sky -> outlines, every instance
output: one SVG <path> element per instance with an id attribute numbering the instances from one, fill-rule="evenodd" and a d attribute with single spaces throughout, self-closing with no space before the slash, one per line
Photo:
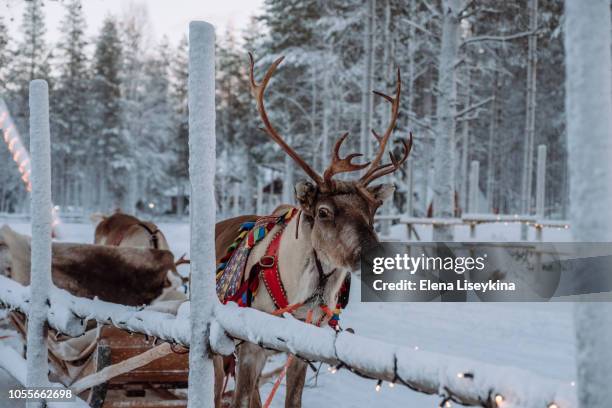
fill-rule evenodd
<path id="1" fill-rule="evenodd" d="M 98 33 L 104 19 L 109 13 L 120 17 L 135 6 L 145 14 L 148 10 L 148 17 L 152 38 L 158 39 L 166 34 L 172 43 L 176 43 L 183 34 L 187 33 L 188 23 L 192 20 L 204 20 L 213 24 L 217 29 L 218 35 L 222 35 L 229 26 L 239 32 L 245 27 L 250 17 L 258 13 L 262 8 L 263 0 L 82 0 L 84 12 L 88 26 L 88 34 L 92 37 Z M 45 0 L 45 9 L 48 41 L 54 43 L 59 37 L 58 29 L 59 23 L 65 14 L 62 0 Z M 0 15 L 4 15 L 13 35 L 18 36 L 24 4 L 27 0 L 0 0 Z"/>

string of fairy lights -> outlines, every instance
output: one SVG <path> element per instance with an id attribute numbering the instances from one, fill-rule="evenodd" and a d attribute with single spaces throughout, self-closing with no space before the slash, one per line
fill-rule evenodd
<path id="1" fill-rule="evenodd" d="M 464 406 L 474 405 L 466 401 L 459 395 L 447 387 L 444 387 L 444 391 L 441 395 L 442 399 L 437 408 L 452 408 L 454 403 Z M 506 404 L 506 398 L 500 393 L 495 393 L 490 389 L 487 399 L 483 399 L 479 398 L 480 406 L 484 408 L 503 408 Z M 344 362 L 337 365 L 329 365 L 327 370 L 331 374 L 335 374 L 342 368 L 348 369 L 349 371 L 362 377 L 377 380 L 375 386 L 375 392 L 380 393 L 383 388 L 383 380 L 374 378 L 363 374 Z M 400 383 L 415 391 L 427 394 L 433 394 L 435 392 L 421 388 L 417 385 L 401 379 L 397 373 L 397 364 L 395 364 L 394 371 L 394 380 L 388 383 L 388 388 L 394 388 L 396 383 Z M 475 373 L 467 371 L 465 372 L 459 372 L 456 374 L 457 378 L 472 382 L 475 378 Z M 555 401 L 551 401 L 542 408 L 564 408 Z M 575 382 L 573 381 L 568 384 L 575 388 Z M 419 346 L 414 346 L 415 351 L 419 350 Z"/>
<path id="2" fill-rule="evenodd" d="M 27 191 L 31 193 L 31 183 L 30 179 L 31 169 L 31 165 L 29 155 L 15 129 L 14 125 L 10 119 L 7 111 L 5 110 L 0 113 L 0 129 L 3 129 L 3 138 L 10 152 L 15 163 L 17 164 L 22 180 L 26 186 Z M 5 122 L 7 122 L 8 126 L 5 126 Z"/>
<path id="3" fill-rule="evenodd" d="M 3 139 L 8 148 L 13 160 L 17 166 L 23 182 L 27 191 L 31 192 L 32 188 L 31 179 L 31 161 L 29 153 L 24 145 L 18 132 L 10 116 L 6 105 L 2 99 L 0 99 L 0 128 L 2 132 Z M 55 231 L 60 222 L 55 206 L 52 210 L 52 227 Z"/>

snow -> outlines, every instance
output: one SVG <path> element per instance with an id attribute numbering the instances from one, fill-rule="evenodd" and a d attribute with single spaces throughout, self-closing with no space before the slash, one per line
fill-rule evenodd
<path id="1" fill-rule="evenodd" d="M 48 312 L 49 292 L 52 285 L 51 278 L 51 226 L 52 222 L 50 144 L 49 113 L 49 99 L 47 82 L 43 80 L 35 80 L 30 83 L 30 135 L 32 159 L 32 198 L 31 202 L 32 230 L 30 304 L 27 328 L 29 334 L 27 340 L 27 373 L 26 384 L 30 387 L 43 387 L 48 381 L 48 358 L 45 326 Z M 40 402 L 33 402 L 26 405 L 33 407 L 42 406 Z"/>
<path id="2" fill-rule="evenodd" d="M 413 349 L 412 360 L 421 353 L 427 361 L 430 352 L 487 364 L 520 368 L 540 376 L 560 381 L 568 385 L 575 380 L 572 305 L 565 303 L 498 303 L 478 304 L 360 303 L 360 279 L 353 279 L 350 305 L 341 315 L 341 327 L 355 329 L 356 334 L 405 348 Z M 399 385 L 389 389 L 386 382 L 379 393 L 375 391 L 375 381 L 359 377 L 343 368 L 332 374 L 323 364 L 315 387 L 314 374 L 309 369 L 302 406 L 327 406 L 358 407 L 437 406 L 441 398 L 415 392 Z M 175 254 L 188 252 L 189 225 L 184 223 L 159 223 Z M 478 239 L 485 241 L 498 240 L 515 241 L 520 235 L 520 225 L 486 224 L 478 227 Z M 93 226 L 88 224 L 64 224 L 66 234 L 63 241 L 90 242 L 93 238 Z M 544 229 L 544 240 L 565 241 L 570 239 L 568 230 Z M 323 349 L 326 340 L 316 336 L 312 346 L 314 351 L 333 354 L 332 350 Z M 280 387 L 271 407 L 284 407 L 284 386 Z M 27 233 L 30 225 L 10 220 L 10 226 L 20 232 Z M 455 227 L 457 241 L 469 236 L 469 227 Z M 397 238 L 404 238 L 405 226 L 399 225 L 391 229 Z M 421 235 L 431 235 L 431 226 L 419 226 Z M 261 395 L 268 395 L 273 381 L 262 386 Z M 274 356 L 271 363 L 279 365 L 284 361 L 284 356 Z M 185 318 L 189 308 L 185 305 L 179 313 Z M 370 351 L 369 345 L 364 345 L 363 353 Z M 286 338 L 291 342 L 290 334 L 285 333 Z M 280 322 L 283 328 L 289 322 Z M 0 224 L 7 221 L 0 218 Z"/>
<path id="3" fill-rule="evenodd" d="M 214 186 L 216 148 L 215 143 L 215 30 L 211 24 L 201 21 L 192 21 L 189 26 L 189 155 L 189 174 L 191 185 L 190 217 L 193 228 L 191 232 L 191 277 L 190 288 L 193 304 L 191 310 L 196 312 L 190 314 L 191 328 L 191 337 L 189 359 L 190 370 L 189 381 L 189 408 L 213 407 L 213 391 L 214 375 L 212 359 L 208 357 L 207 343 L 213 307 L 217 298 L 213 271 L 216 267 L 215 262 L 214 228 L 216 208 Z"/>
<path id="4" fill-rule="evenodd" d="M 26 371 L 26 361 L 13 349 L 7 346 L 0 345 L 0 366 L 9 372 L 13 378 L 17 380 L 21 385 L 25 384 L 27 375 Z M 61 403 L 62 402 L 47 402 L 47 406 L 50 408 L 86 408 L 89 406 L 80 399 L 75 399 L 74 401 Z M 46 381 L 43 385 L 47 387 L 65 388 L 59 384 Z"/>

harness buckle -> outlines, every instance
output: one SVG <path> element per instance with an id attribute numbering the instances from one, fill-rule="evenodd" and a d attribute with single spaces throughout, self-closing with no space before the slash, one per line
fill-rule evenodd
<path id="1" fill-rule="evenodd" d="M 274 266 L 275 264 L 275 257 L 271 255 L 264 255 L 259 261 L 259 265 L 264 268 L 270 268 Z"/>

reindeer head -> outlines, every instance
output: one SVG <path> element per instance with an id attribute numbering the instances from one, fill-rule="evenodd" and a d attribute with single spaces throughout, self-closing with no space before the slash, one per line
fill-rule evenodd
<path id="1" fill-rule="evenodd" d="M 374 91 L 375 94 L 383 98 L 391 104 L 391 122 L 382 137 L 372 129 L 372 134 L 378 140 L 379 148 L 373 160 L 362 164 L 353 163 L 352 160 L 363 155 L 358 153 L 352 153 L 341 159 L 339 150 L 349 134 L 345 133 L 337 141 L 333 149 L 331 163 L 321 176 L 308 165 L 283 139 L 270 122 L 264 106 L 264 92 L 269 81 L 284 57 L 279 58 L 270 66 L 261 82 L 257 83 L 254 78 L 254 57 L 249 53 L 250 61 L 250 78 L 251 90 L 256 100 L 257 108 L 267 133 L 305 172 L 311 180 L 298 182 L 295 188 L 296 198 L 312 230 L 311 236 L 312 246 L 322 260 L 333 267 L 349 268 L 353 269 L 357 267 L 362 252 L 377 245 L 378 241 L 373 224 L 376 211 L 394 192 L 394 184 L 382 184 L 370 185 L 374 180 L 394 172 L 406 161 L 412 146 L 412 133 L 408 140 L 401 139 L 404 150 L 401 158 L 397 158 L 389 151 L 390 163 L 380 164 L 386 147 L 395 126 L 398 114 L 401 88 L 400 71 L 397 69 L 397 83 L 394 97 Z M 336 174 L 363 170 L 361 177 L 355 180 L 333 180 Z"/>

